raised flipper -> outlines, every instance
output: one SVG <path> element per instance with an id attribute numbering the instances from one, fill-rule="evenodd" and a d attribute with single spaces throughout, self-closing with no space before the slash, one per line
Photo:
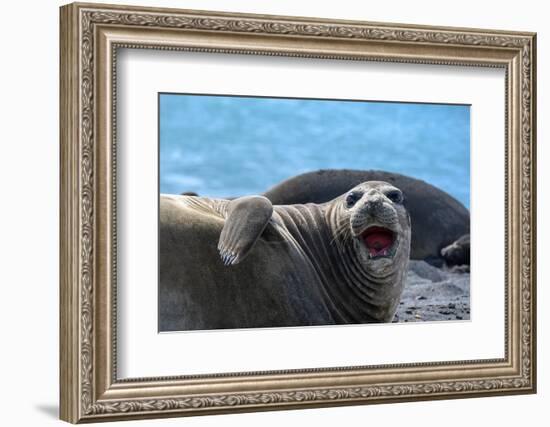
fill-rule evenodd
<path id="1" fill-rule="evenodd" d="M 268 223 L 273 213 L 273 207 L 270 201 L 266 198 L 262 196 L 246 196 L 230 201 L 227 208 L 227 214 L 223 228 L 220 237 L 218 247 L 221 258 L 225 265 L 233 265 L 238 263 L 245 258 L 261 235 Z"/>

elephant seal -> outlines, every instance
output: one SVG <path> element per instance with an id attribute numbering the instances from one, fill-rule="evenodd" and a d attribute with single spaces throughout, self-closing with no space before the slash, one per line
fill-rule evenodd
<path id="1" fill-rule="evenodd" d="M 393 318 L 403 290 L 410 252 L 410 221 L 401 190 L 386 182 L 373 181 L 360 184 L 331 201 L 321 204 L 274 205 L 264 196 L 249 196 L 232 200 L 185 196 L 160 195 L 160 257 L 159 322 L 160 331 L 319 325 L 382 322 L 390 322 Z"/>
<path id="2" fill-rule="evenodd" d="M 470 265 L 470 235 L 468 234 L 463 236 L 456 241 L 441 250 L 442 255 L 446 261 L 448 266 L 459 266 Z"/>
<path id="3" fill-rule="evenodd" d="M 263 195 L 275 205 L 281 204 L 322 203 L 330 200 L 362 182 L 374 180 L 388 182 L 402 190 L 406 197 L 405 203 L 410 214 L 412 227 L 411 250 L 411 259 L 424 260 L 433 265 L 441 267 L 445 261 L 452 262 L 446 258 L 446 252 L 442 254 L 442 249 L 451 244 L 470 232 L 470 215 L 467 208 L 447 193 L 424 181 L 396 173 L 373 170 L 359 170 L 336 169 L 332 170 L 321 170 L 305 173 L 288 179 L 267 190 Z"/>

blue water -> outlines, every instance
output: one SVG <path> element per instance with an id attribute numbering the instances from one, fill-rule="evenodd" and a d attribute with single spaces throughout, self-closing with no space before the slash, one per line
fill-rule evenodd
<path id="1" fill-rule="evenodd" d="M 273 185 L 293 175 L 322 168 L 376 169 L 396 172 L 422 179 L 446 191 L 469 207 L 470 185 L 470 106 L 452 105 L 315 100 L 160 94 L 160 193 L 179 193 L 192 190 L 202 195 L 220 197 L 262 193 Z"/>

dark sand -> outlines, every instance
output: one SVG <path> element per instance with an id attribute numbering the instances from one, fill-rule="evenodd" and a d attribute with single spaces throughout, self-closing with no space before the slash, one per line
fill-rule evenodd
<path id="1" fill-rule="evenodd" d="M 423 261 L 416 261 L 410 260 L 405 287 L 402 298 L 393 322 L 408 322 L 458 320 L 470 320 L 470 276 L 469 271 L 463 272 L 461 268 L 449 269 L 445 268 L 441 269 L 432 266 Z"/>

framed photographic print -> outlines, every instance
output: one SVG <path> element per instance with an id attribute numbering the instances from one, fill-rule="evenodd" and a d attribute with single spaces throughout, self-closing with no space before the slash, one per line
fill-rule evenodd
<path id="1" fill-rule="evenodd" d="M 489 30 L 448 28 L 106 5 L 74 4 L 61 7 L 61 419 L 79 422 L 527 393 L 536 391 L 535 278 L 536 185 L 535 180 L 535 34 Z"/>

